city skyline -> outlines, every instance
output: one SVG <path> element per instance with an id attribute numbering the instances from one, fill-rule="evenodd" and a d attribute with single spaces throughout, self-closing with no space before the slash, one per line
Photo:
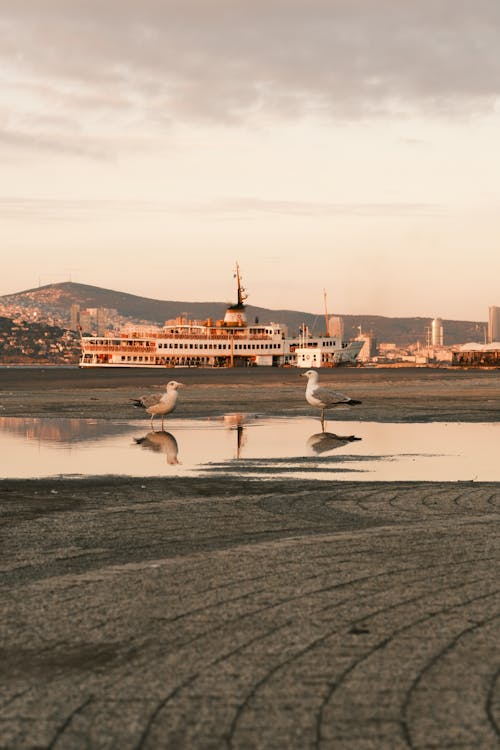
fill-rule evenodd
<path id="1" fill-rule="evenodd" d="M 233 268 L 238 259 L 251 305 L 321 312 L 325 289 L 330 310 L 345 314 L 439 317 L 458 320 L 487 320 L 489 306 L 499 304 L 500 230 L 497 219 L 500 157 L 496 143 L 500 119 L 500 6 L 488 0 L 472 4 L 447 0 L 418 3 L 279 0 L 234 3 L 227 0 L 173 2 L 110 0 L 106 3 L 54 0 L 20 0 L 0 6 L 1 63 L 0 216 L 4 252 L 10 259 L 2 274 L 1 296 L 38 286 L 70 280 L 153 298 L 203 301 L 234 299 Z"/>

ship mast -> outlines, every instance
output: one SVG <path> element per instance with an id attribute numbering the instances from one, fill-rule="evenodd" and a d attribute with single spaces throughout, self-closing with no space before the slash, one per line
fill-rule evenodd
<path id="1" fill-rule="evenodd" d="M 240 272 L 238 262 L 236 262 L 236 270 L 234 276 L 237 280 L 237 303 L 239 307 L 242 307 L 244 302 L 247 298 L 246 290 L 242 287 L 241 280 Z"/>

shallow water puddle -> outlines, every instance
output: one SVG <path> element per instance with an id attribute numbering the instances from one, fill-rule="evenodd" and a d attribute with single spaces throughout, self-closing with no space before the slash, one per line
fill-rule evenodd
<path id="1" fill-rule="evenodd" d="M 241 415 L 228 415 L 217 420 L 165 420 L 165 430 L 150 431 L 148 422 L 85 419 L 19 418 L 0 418 L 1 478 L 115 475 L 140 476 L 169 476 L 238 475 L 263 478 L 304 477 L 315 479 L 372 480 L 500 481 L 498 454 L 500 423 L 423 423 L 327 422 L 322 434 L 319 420 L 311 418 L 263 418 Z"/>

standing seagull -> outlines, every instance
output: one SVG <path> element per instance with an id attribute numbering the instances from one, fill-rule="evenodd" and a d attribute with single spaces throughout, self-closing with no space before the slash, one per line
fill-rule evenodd
<path id="1" fill-rule="evenodd" d="M 321 409 L 321 424 L 324 432 L 324 409 L 346 405 L 353 406 L 361 403 L 361 401 L 355 400 L 339 392 L 334 391 L 328 388 L 318 386 L 318 372 L 314 370 L 309 370 L 300 375 L 308 378 L 308 381 L 305 394 L 305 398 L 310 405 L 317 407 Z"/>
<path id="2" fill-rule="evenodd" d="M 178 397 L 177 389 L 184 385 L 176 381 L 170 381 L 166 387 L 166 391 L 160 398 L 156 395 L 145 396 L 138 399 L 132 399 L 133 405 L 139 408 L 144 408 L 151 416 L 151 426 L 153 430 L 153 420 L 155 415 L 160 415 L 163 429 L 164 417 L 175 409 Z"/>

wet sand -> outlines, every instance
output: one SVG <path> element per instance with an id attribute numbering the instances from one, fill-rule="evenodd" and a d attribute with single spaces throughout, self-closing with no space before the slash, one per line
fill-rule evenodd
<path id="1" fill-rule="evenodd" d="M 130 400 L 146 393 L 158 391 L 172 378 L 186 385 L 181 394 L 175 417 L 203 417 L 218 416 L 230 412 L 255 412 L 273 416 L 310 415 L 312 410 L 304 400 L 305 380 L 295 368 L 191 369 L 187 368 L 154 370 L 112 370 L 65 368 L 44 368 L 22 369 L 0 368 L 0 416 L 71 416 L 87 418 L 144 419 L 144 413 L 131 407 Z M 500 421 L 500 370 L 474 370 L 414 368 L 334 368 L 321 371 L 321 381 L 363 402 L 361 407 L 342 412 L 342 419 L 373 421 Z"/>
<path id="2" fill-rule="evenodd" d="M 328 748 L 356 750 L 415 748 L 488 750 L 500 747 L 500 559 L 499 528 L 500 483 L 452 482 L 355 483 L 240 480 L 219 477 L 211 479 L 109 477 L 79 480 L 5 480 L 0 482 L 2 590 L 0 748 Z M 116 373 L 65 371 L 0 371 L 1 415 L 74 416 L 114 418 L 143 418 L 126 401 L 172 377 L 187 383 L 175 418 L 243 411 L 274 415 L 310 414 L 303 398 L 304 385 L 296 370 L 226 371 L 187 371 Z M 364 402 L 352 419 L 498 421 L 500 379 L 499 371 L 390 370 L 336 370 L 323 373 L 323 379 Z"/>

